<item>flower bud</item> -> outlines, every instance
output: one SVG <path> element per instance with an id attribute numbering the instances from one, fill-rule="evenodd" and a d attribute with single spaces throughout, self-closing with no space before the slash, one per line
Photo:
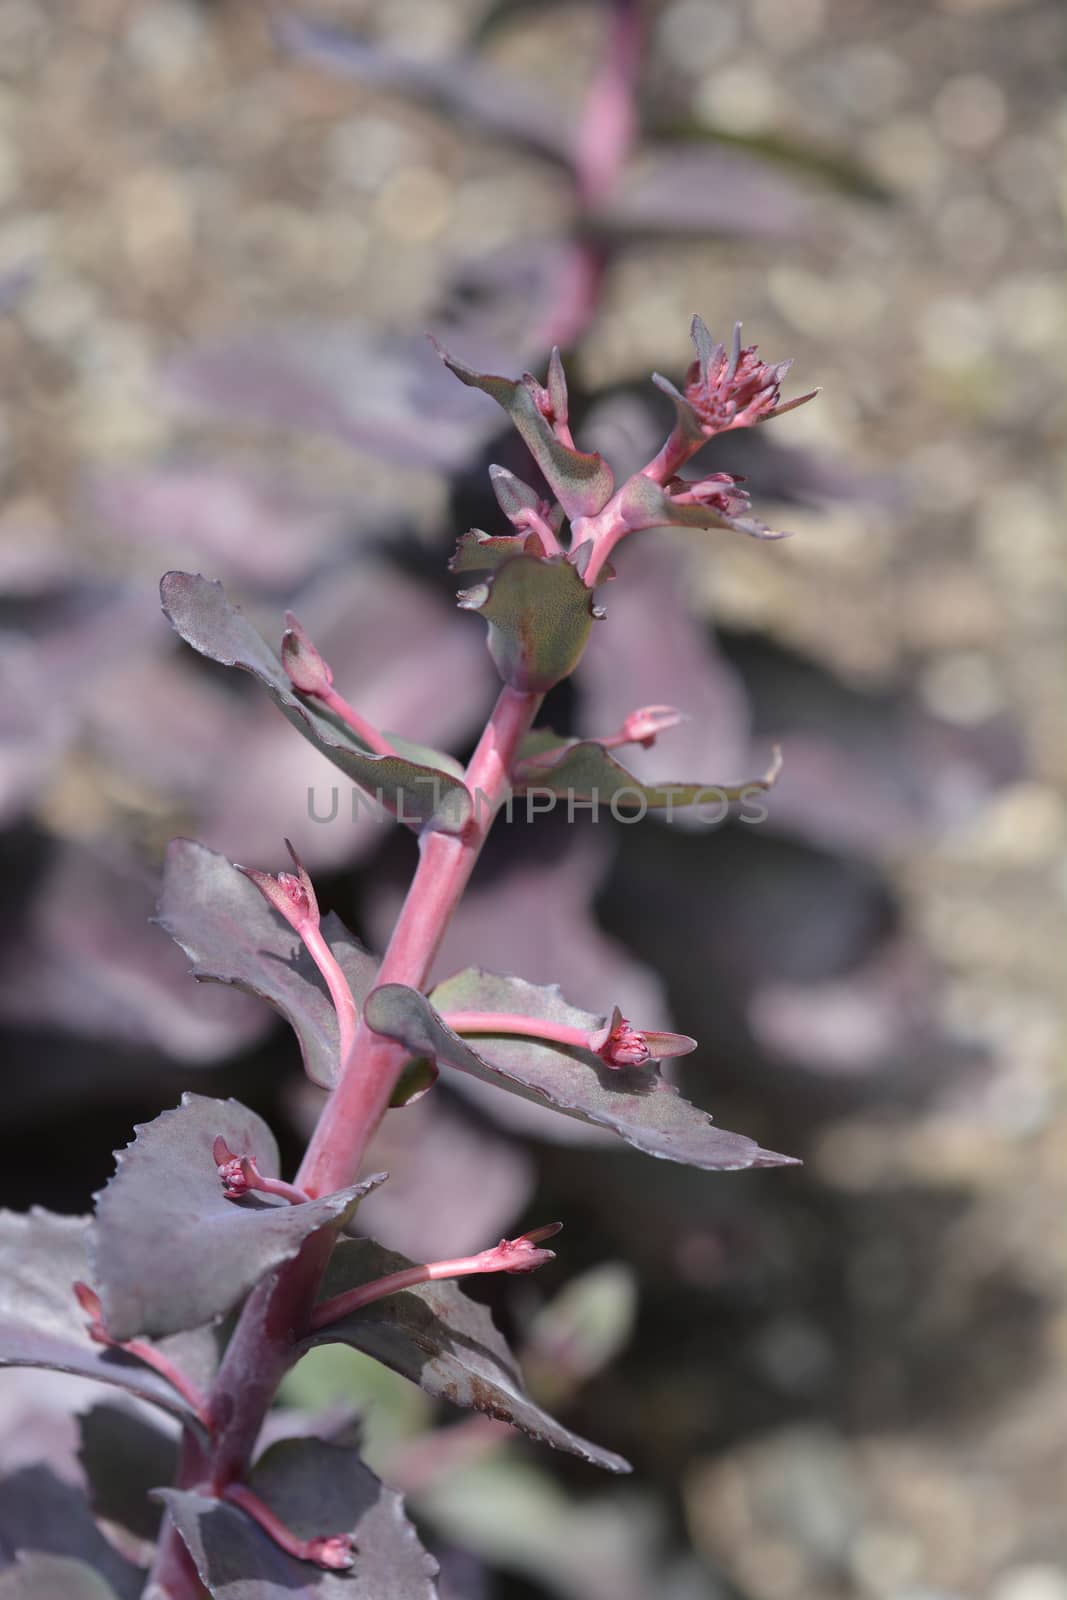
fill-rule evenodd
<path id="1" fill-rule="evenodd" d="M 282 639 L 281 650 L 282 663 L 294 687 L 300 692 L 313 695 L 320 694 L 332 687 L 333 677 L 331 669 L 292 613 L 287 611 L 286 616 L 287 627 Z"/>

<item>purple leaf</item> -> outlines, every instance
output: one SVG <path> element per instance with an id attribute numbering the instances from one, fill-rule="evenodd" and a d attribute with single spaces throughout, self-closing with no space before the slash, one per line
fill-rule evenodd
<path id="1" fill-rule="evenodd" d="M 775 785 L 778 768 L 777 757 L 763 776 L 737 784 L 723 784 L 716 781 L 643 783 L 596 741 L 566 740 L 545 729 L 539 729 L 523 748 L 523 757 L 515 772 L 515 788 L 518 793 L 540 791 L 574 800 L 592 800 L 611 809 L 612 814 L 643 816 L 647 810 L 666 810 L 669 819 L 674 809 L 712 804 L 716 809 L 716 820 L 723 820 L 727 804 L 752 801 Z"/>
<path id="2" fill-rule="evenodd" d="M 210 415 L 240 418 L 282 428 L 327 434 L 382 459 L 449 472 L 466 465 L 494 430 L 493 419 L 474 398 L 456 394 L 422 336 L 400 336 L 357 326 L 316 324 L 282 329 L 265 329 L 194 349 L 179 359 L 169 374 L 170 385 L 180 401 Z"/>
<path id="3" fill-rule="evenodd" d="M 263 1010 L 240 994 L 216 988 L 196 990 L 189 983 L 182 956 L 164 940 L 145 936 L 159 886 L 154 876 L 130 860 L 104 859 L 85 846 L 60 846 L 37 891 L 16 941 L 10 941 L 0 968 L 0 1013 L 17 1022 L 41 1022 L 92 1038 L 126 1040 L 193 1061 L 213 1060 L 249 1044 L 265 1031 Z M 30 1077 L 18 1085 L 19 1096 L 32 1097 L 40 1087 Z M 129 1069 L 117 1058 L 113 1069 L 116 1076 Z M 69 1092 L 80 1091 L 72 1075 Z"/>
<path id="4" fill-rule="evenodd" d="M 572 158 L 573 133 L 567 113 L 559 106 L 546 100 L 542 92 L 533 92 L 502 74 L 486 68 L 474 56 L 457 56 L 432 61 L 419 56 L 394 53 L 341 29 L 290 16 L 280 23 L 281 38 L 289 48 L 370 85 L 411 93 L 489 133 L 501 135 L 542 155 L 569 165 Z"/>
<path id="5" fill-rule="evenodd" d="M 177 839 L 168 847 L 158 921 L 190 958 L 194 978 L 233 985 L 272 1004 L 296 1032 L 307 1073 L 314 1082 L 328 1089 L 334 1081 L 339 1053 L 339 1032 L 336 1013 L 321 975 L 301 940 L 284 920 L 269 907 L 256 886 L 221 855 L 192 840 Z M 360 1007 L 374 982 L 377 963 L 332 912 L 322 919 L 321 929 Z"/>
<path id="6" fill-rule="evenodd" d="M 93 1513 L 130 1532 L 136 1538 L 155 1541 L 161 1516 L 159 1504 L 149 1498 L 150 1491 L 174 1481 L 178 1456 L 178 1441 L 173 1433 L 166 1432 L 140 1411 L 121 1405 L 99 1403 L 78 1418 L 81 1440 L 79 1456 L 88 1483 Z"/>
<path id="7" fill-rule="evenodd" d="M 534 1404 L 524 1392 L 513 1357 L 487 1309 L 466 1296 L 455 1283 L 439 1280 L 385 1297 L 313 1333 L 306 1347 L 341 1342 L 367 1353 L 433 1395 L 511 1423 L 538 1439 L 612 1472 L 629 1472 L 629 1463 L 572 1433 Z M 365 1238 L 340 1241 L 332 1257 L 323 1283 L 322 1298 L 328 1298 L 412 1265 L 410 1261 Z"/>
<path id="8" fill-rule="evenodd" d="M 398 1118 L 385 1118 L 370 1149 L 368 1163 L 388 1169 L 391 1180 L 362 1203 L 358 1225 L 387 1245 L 421 1261 L 472 1253 L 483 1248 L 486 1240 L 503 1236 L 515 1223 L 531 1196 L 534 1176 L 532 1159 L 514 1142 L 502 1138 L 439 1096 L 430 1096 Z"/>
<path id="9" fill-rule="evenodd" d="M 519 554 L 504 562 L 486 582 L 461 594 L 460 607 L 479 613 L 489 625 L 489 652 L 503 680 L 519 691 L 546 691 L 571 673 L 579 661 L 593 624 L 592 593 L 583 583 L 572 563 L 563 557 L 546 559 Z"/>
<path id="10" fill-rule="evenodd" d="M 0 1482 L 0 1566 L 9 1566 L 20 1553 L 30 1558 L 14 1568 L 18 1577 L 0 1576 L 0 1596 L 29 1600 L 68 1600 L 102 1600 L 116 1592 L 126 1600 L 135 1600 L 141 1593 L 143 1573 L 121 1557 L 97 1529 L 82 1491 L 54 1476 L 46 1467 L 29 1467 Z M 50 1571 L 63 1585 L 48 1589 L 43 1579 Z M 59 1561 L 72 1563 L 68 1571 L 57 1565 Z"/>
<path id="11" fill-rule="evenodd" d="M 477 1052 L 442 1021 L 440 1010 L 511 1012 L 595 1031 L 603 1018 L 568 1005 L 558 988 L 539 988 L 522 980 L 469 969 L 433 989 L 433 1004 L 414 990 L 398 984 L 383 985 L 368 997 L 365 1016 L 375 1030 L 401 1041 L 414 1055 L 428 1055 L 438 1062 L 583 1121 L 609 1129 L 645 1153 L 714 1171 L 795 1164 L 792 1158 L 765 1151 L 747 1137 L 715 1128 L 709 1115 L 688 1102 L 651 1068 L 609 1068 L 591 1053 L 519 1036 L 479 1037 Z"/>
<path id="12" fill-rule="evenodd" d="M 86 1319 L 74 1296 L 72 1283 L 92 1279 L 88 1250 L 90 1218 L 60 1217 L 37 1209 L 26 1215 L 0 1212 L 0 1366 L 43 1367 L 117 1386 L 172 1413 L 188 1425 L 197 1426 L 187 1403 L 163 1378 L 135 1358 L 93 1342 L 86 1329 Z M 210 1379 L 215 1364 L 217 1348 L 214 1334 L 206 1328 L 161 1341 L 160 1348 L 191 1378 L 203 1387 Z"/>
<path id="13" fill-rule="evenodd" d="M 278 1152 L 272 1134 L 263 1120 L 233 1100 L 222 1101 L 186 1094 L 180 1106 L 135 1129 L 135 1141 L 117 1154 L 117 1172 L 96 1198 L 96 1220 L 91 1241 L 93 1272 L 90 1279 L 100 1296 L 109 1332 L 120 1341 L 142 1334 L 167 1334 L 206 1323 L 232 1309 L 264 1274 L 296 1255 L 306 1239 L 326 1225 L 347 1221 L 361 1197 L 385 1179 L 381 1173 L 330 1196 L 296 1205 L 260 1193 L 235 1202 L 225 1197 L 211 1149 L 219 1135 L 236 1154 L 253 1156 L 264 1176 L 279 1176 Z"/>
<path id="14" fill-rule="evenodd" d="M 356 1562 L 348 1573 L 329 1572 L 285 1554 L 242 1509 L 192 1492 L 168 1489 L 160 1494 L 193 1558 L 202 1581 L 216 1600 L 430 1600 L 435 1600 L 436 1562 L 425 1552 L 404 1513 L 401 1497 L 381 1484 L 353 1449 L 312 1439 L 286 1439 L 272 1446 L 254 1466 L 248 1486 L 299 1539 L 348 1533 L 356 1545 Z"/>
<path id="15" fill-rule="evenodd" d="M 0 1600 L 110 1600 L 116 1600 L 116 1591 L 93 1569 L 81 1562 L 65 1557 L 33 1552 L 18 1556 L 16 1563 L 0 1572 Z M 127 1586 L 122 1593 L 132 1600 L 140 1591 Z M 138 1574 L 138 1584 L 143 1574 Z"/>
<path id="16" fill-rule="evenodd" d="M 289 722 L 359 786 L 382 797 L 384 803 L 411 824 L 429 824 L 449 832 L 460 832 L 470 816 L 470 798 L 448 757 L 435 757 L 440 765 L 426 765 L 421 749 L 415 759 L 370 754 L 347 729 L 294 691 L 280 661 L 240 611 L 227 600 L 221 585 L 197 575 L 171 572 L 161 582 L 163 612 L 181 637 L 201 654 L 221 664 L 240 667 L 261 681 Z M 404 742 L 394 739 L 393 744 L 402 749 Z"/>
<path id="17" fill-rule="evenodd" d="M 611 469 L 599 454 L 581 452 L 563 443 L 546 417 L 535 393 L 540 388 L 529 375 L 516 380 L 476 371 L 451 356 L 438 345 L 439 354 L 447 367 L 466 387 L 478 389 L 492 398 L 509 416 L 552 490 L 569 517 L 595 514 L 604 507 L 615 486 Z"/>
<path id="18" fill-rule="evenodd" d="M 341 555 L 355 530 L 380 526 L 385 507 L 300 490 L 289 479 L 190 462 L 139 470 L 113 471 L 96 476 L 89 489 L 89 510 L 108 535 L 133 544 L 139 550 L 148 545 L 159 551 L 161 566 L 198 557 L 224 577 L 260 588 L 290 589 L 331 558 Z"/>
<path id="19" fill-rule="evenodd" d="M 699 149 L 685 146 L 658 146 L 643 156 L 594 218 L 596 225 L 611 235 L 709 235 L 746 236 L 770 239 L 796 239 L 809 234 L 816 222 L 816 202 L 803 185 L 771 169 L 767 163 L 745 153 L 719 149 Z"/>

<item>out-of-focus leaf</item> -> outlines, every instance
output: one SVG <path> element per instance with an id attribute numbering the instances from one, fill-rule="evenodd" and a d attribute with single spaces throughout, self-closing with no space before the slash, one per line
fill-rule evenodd
<path id="1" fill-rule="evenodd" d="M 805 238 L 814 227 L 817 213 L 813 197 L 799 182 L 770 168 L 767 163 L 740 151 L 679 145 L 656 147 L 643 155 L 594 217 L 593 224 L 612 236 L 697 235 L 747 236 L 776 240 Z"/>
<path id="2" fill-rule="evenodd" d="M 329 1572 L 286 1555 L 242 1510 L 193 1492 L 167 1489 L 160 1494 L 191 1553 L 202 1581 L 216 1600 L 294 1600 L 294 1595 L 316 1600 L 435 1600 L 436 1562 L 425 1552 L 404 1512 L 400 1496 L 380 1483 L 353 1449 L 310 1439 L 286 1439 L 274 1445 L 258 1460 L 250 1476 L 249 1487 L 299 1539 L 348 1533 L 356 1544 L 356 1561 L 349 1572 Z"/>
<path id="3" fill-rule="evenodd" d="M 0 1482 L 0 1566 L 7 1567 L 21 1554 L 27 1559 L 14 1567 L 17 1579 L 5 1572 L 0 1578 L 0 1595 L 6 1600 L 53 1600 L 99 1600 L 117 1593 L 124 1600 L 137 1600 L 143 1584 L 143 1573 L 122 1558 L 97 1529 L 83 1492 L 59 1479 L 45 1467 L 29 1467 Z M 46 1588 L 44 1580 L 49 1571 L 56 1578 L 71 1579 L 72 1588 Z"/>
<path id="4" fill-rule="evenodd" d="M 459 605 L 482 616 L 489 625 L 489 651 L 504 681 L 519 691 L 546 691 L 571 673 L 579 661 L 594 620 L 592 596 L 570 561 L 562 556 L 547 560 L 518 554 L 502 564 L 487 582 L 463 593 Z"/>
<path id="5" fill-rule="evenodd" d="M 91 1241 L 94 1287 L 100 1295 L 109 1332 L 120 1340 L 142 1334 L 167 1334 L 203 1324 L 229 1311 L 265 1273 L 296 1255 L 305 1240 L 324 1226 L 348 1220 L 361 1197 L 385 1179 L 382 1173 L 335 1194 L 297 1205 L 257 1192 L 238 1201 L 226 1199 L 211 1150 L 220 1134 L 235 1154 L 253 1156 L 263 1175 L 278 1177 L 279 1159 L 273 1136 L 263 1120 L 238 1103 L 185 1094 L 180 1106 L 135 1129 L 135 1141 L 117 1154 L 117 1172 L 96 1198 L 96 1220 Z"/>
<path id="6" fill-rule="evenodd" d="M 623 1262 L 602 1263 L 576 1277 L 538 1312 L 526 1335 L 523 1358 L 537 1392 L 553 1397 L 564 1397 L 610 1364 L 630 1339 L 637 1311 L 637 1286 L 633 1270 Z"/>
<path id="7" fill-rule="evenodd" d="M 451 472 L 466 464 L 494 431 L 493 420 L 472 397 L 457 396 L 423 337 L 393 334 L 346 324 L 338 327 L 322 323 L 252 332 L 193 349 L 179 358 L 169 373 L 170 387 L 180 401 L 199 412 L 331 436 L 377 457 L 401 462 L 406 466 Z"/>
<path id="8" fill-rule="evenodd" d="M 307 1347 L 341 1341 L 365 1352 L 434 1395 L 514 1424 L 535 1438 L 612 1472 L 629 1472 L 629 1465 L 620 1457 L 580 1438 L 541 1410 L 524 1392 L 516 1364 L 488 1310 L 465 1295 L 456 1284 L 442 1279 L 387 1296 L 311 1334 Z M 412 1265 L 407 1258 L 384 1250 L 371 1239 L 341 1240 L 326 1271 L 321 1298 L 326 1299 Z"/>
<path id="9" fill-rule="evenodd" d="M 158 1503 L 149 1498 L 149 1492 L 174 1481 L 179 1445 L 174 1435 L 161 1429 L 142 1413 L 121 1405 L 97 1404 L 79 1418 L 81 1438 L 79 1457 L 88 1481 L 93 1512 L 143 1540 L 155 1540 L 162 1512 Z"/>
<path id="10" fill-rule="evenodd" d="M 479 1036 L 477 1052 L 442 1021 L 440 1010 L 469 1010 L 511 1012 L 593 1030 L 603 1019 L 568 1005 L 557 988 L 541 989 L 525 982 L 472 969 L 435 987 L 432 1004 L 416 991 L 399 984 L 382 985 L 368 999 L 365 1018 L 374 1029 L 400 1041 L 415 1055 L 431 1055 L 440 1063 L 614 1132 L 645 1153 L 714 1171 L 792 1164 L 792 1158 L 765 1151 L 749 1138 L 715 1128 L 709 1115 L 683 1099 L 674 1087 L 649 1068 L 609 1068 L 590 1053 L 519 1036 Z"/>
<path id="11" fill-rule="evenodd" d="M 166 940 L 146 934 L 158 891 L 158 880 L 140 865 L 115 853 L 107 857 L 86 846 L 58 846 L 27 911 L 17 941 L 11 941 L 0 961 L 0 1013 L 15 1023 L 41 1024 L 89 1038 L 128 1041 L 192 1061 L 214 1060 L 248 1044 L 263 1033 L 267 1013 L 242 994 L 215 986 L 191 986 L 183 957 Z M 31 1078 L 9 1086 L 9 1105 L 35 1099 L 42 1087 Z M 82 1089 L 73 1073 L 66 1090 L 76 1096 Z"/>
<path id="12" fill-rule="evenodd" d="M 480 390 L 493 399 L 509 416 L 555 495 L 569 517 L 596 514 L 605 504 L 613 491 L 614 481 L 610 467 L 599 454 L 577 451 L 560 440 L 537 404 L 534 380 L 528 376 L 517 380 L 477 371 L 452 357 L 439 346 L 439 353 L 446 366 L 466 387 Z"/>
<path id="13" fill-rule="evenodd" d="M 449 1539 L 472 1549 L 496 1567 L 521 1574 L 563 1600 L 642 1600 L 663 1593 L 660 1519 L 648 1499 L 628 1493 L 577 1500 L 542 1471 L 516 1460 L 496 1458 L 440 1477 L 418 1496 L 418 1510 Z"/>
<path id="14" fill-rule="evenodd" d="M 168 847 L 158 921 L 190 958 L 194 978 L 234 985 L 272 1004 L 297 1034 L 306 1072 L 319 1086 L 332 1086 L 340 1050 L 337 1016 L 320 972 L 294 930 L 268 905 L 255 885 L 221 855 L 192 840 L 177 839 Z M 322 919 L 321 929 L 360 1007 L 372 986 L 378 964 L 332 912 Z"/>
<path id="15" fill-rule="evenodd" d="M 679 121 L 653 115 L 651 131 L 674 144 L 674 148 L 710 143 L 728 153 L 736 151 L 767 165 L 816 179 L 841 193 L 877 203 L 891 203 L 895 194 L 870 169 L 859 162 L 843 147 L 816 147 L 798 138 L 792 128 L 786 137 L 771 131 L 743 133 L 692 119 Z"/>
<path id="16" fill-rule="evenodd" d="M 574 680 L 581 696 L 579 715 L 581 731 L 591 739 L 621 727 L 626 716 L 639 704 L 677 705 L 685 720 L 658 739 L 653 749 L 627 748 L 626 765 L 645 783 L 668 761 L 681 770 L 743 771 L 751 760 L 749 711 L 741 678 L 715 648 L 706 626 L 694 617 L 685 594 L 686 571 L 678 550 L 656 540 L 635 542 L 620 554 L 621 579 L 611 593 L 611 626 L 595 629 Z M 649 613 L 657 617 L 655 631 L 643 625 Z"/>
<path id="17" fill-rule="evenodd" d="M 752 800 L 772 788 L 778 775 L 777 757 L 764 775 L 739 784 L 676 782 L 644 784 L 598 742 L 556 738 L 554 745 L 542 753 L 525 756 L 515 771 L 515 789 L 519 794 L 540 791 L 574 800 L 592 800 L 611 809 L 612 814 L 643 816 L 647 810 L 666 810 L 669 816 L 675 808 L 712 805 L 717 809 L 714 820 L 723 821 L 729 804 Z M 538 730 L 539 741 L 548 742 L 549 730 Z"/>
<path id="18" fill-rule="evenodd" d="M 439 1095 L 434 1094 L 398 1117 L 384 1119 L 367 1156 L 368 1165 L 389 1170 L 390 1181 L 361 1204 L 358 1227 L 415 1260 L 430 1260 L 478 1251 L 487 1241 L 505 1235 L 523 1211 L 533 1189 L 532 1160 L 518 1144 L 497 1135 Z"/>
<path id="19" fill-rule="evenodd" d="M 366 751 L 349 731 L 294 691 L 279 660 L 239 610 L 229 603 L 221 586 L 198 575 L 169 572 L 160 585 L 164 613 L 180 636 L 201 654 L 224 665 L 240 667 L 260 680 L 289 721 L 355 783 L 382 798 L 384 803 L 410 824 L 428 824 L 452 832 L 460 832 L 470 816 L 470 798 L 461 780 L 447 767 L 456 765 L 441 756 L 440 765 L 430 766 L 396 756 L 379 756 Z"/>
<path id="20" fill-rule="evenodd" d="M 388 51 L 349 32 L 289 15 L 280 24 L 281 39 L 290 49 L 370 85 L 409 92 L 487 132 L 503 136 L 546 157 L 570 164 L 572 139 L 569 118 L 561 108 L 504 75 L 485 67 L 473 56 L 457 56 L 433 60 Z"/>
<path id="21" fill-rule="evenodd" d="M 117 1386 L 174 1414 L 188 1425 L 196 1425 L 186 1401 L 154 1371 L 133 1357 L 91 1341 L 86 1328 L 86 1319 L 73 1294 L 72 1283 L 92 1279 L 88 1250 L 89 1218 L 60 1217 L 37 1209 L 26 1215 L 0 1212 L 0 1366 L 49 1368 Z M 210 1380 L 217 1354 L 215 1336 L 206 1328 L 161 1341 L 160 1347 L 191 1378 L 202 1385 Z"/>
<path id="22" fill-rule="evenodd" d="M 89 510 L 111 537 L 159 550 L 161 566 L 196 556 L 225 578 L 261 588 L 289 589 L 306 579 L 322 563 L 342 552 L 347 535 L 371 526 L 372 513 L 378 513 L 373 525 L 378 532 L 384 508 L 317 495 L 295 488 L 290 480 L 188 461 L 139 470 L 112 471 L 98 475 L 89 487 Z"/>
<path id="23" fill-rule="evenodd" d="M 18 1557 L 15 1564 L 0 1572 L 0 1600 L 115 1600 L 116 1592 L 98 1573 L 84 1563 L 64 1557 L 31 1552 Z"/>

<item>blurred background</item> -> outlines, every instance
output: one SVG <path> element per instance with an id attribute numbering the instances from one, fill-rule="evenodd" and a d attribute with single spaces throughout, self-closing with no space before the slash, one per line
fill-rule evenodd
<path id="1" fill-rule="evenodd" d="M 422 336 L 431 328 L 463 359 L 511 373 L 565 345 L 579 439 L 628 471 L 655 450 L 670 420 L 647 374 L 683 375 L 693 311 L 724 337 L 738 317 L 766 360 L 796 357 L 790 392 L 825 391 L 795 416 L 707 451 L 709 469 L 745 472 L 758 512 L 796 537 L 768 547 L 727 533 L 654 535 L 625 548 L 590 657 L 548 707 L 555 727 L 604 734 L 637 704 L 678 704 L 691 720 L 639 759 L 643 775 L 731 782 L 757 773 L 779 739 L 786 767 L 763 824 L 501 827 L 443 952 L 440 974 L 474 962 L 562 986 L 571 1002 L 698 1036 L 679 1081 L 718 1121 L 805 1160 L 793 1171 L 714 1176 L 650 1161 L 500 1095 L 474 1098 L 453 1082 L 388 1121 L 371 1161 L 394 1177 L 360 1212 L 369 1232 L 413 1256 L 459 1254 L 557 1214 L 567 1221 L 558 1263 L 536 1277 L 475 1286 L 527 1354 L 530 1382 L 570 1423 L 636 1463 L 625 1483 L 476 1426 L 435 1456 L 426 1398 L 347 1351 L 304 1363 L 287 1394 L 300 1405 L 344 1396 L 366 1410 L 371 1461 L 408 1488 L 450 1600 L 826 1600 L 1067 1600 L 1067 1120 L 1062 1093 L 1065 765 L 1063 142 L 1067 17 L 1057 0 L 296 1 L 286 13 L 249 0 L 5 0 L 0 9 L 0 850 L 6 894 L 0 985 L 4 1077 L 0 1186 L 5 1204 L 83 1212 L 134 1123 L 176 1103 L 183 1088 L 238 1096 L 271 1118 L 292 1166 L 317 1108 L 291 1037 L 253 1000 L 193 983 L 152 916 L 166 839 L 190 833 L 241 861 L 277 869 L 289 833 L 316 875 L 322 901 L 380 949 L 413 859 L 413 844 L 372 819 L 309 820 L 308 785 L 326 815 L 334 773 L 254 691 L 179 647 L 157 609 L 158 574 L 172 565 L 218 577 L 275 642 L 291 605 L 332 662 L 340 688 L 376 722 L 465 755 L 494 692 L 481 626 L 452 609 L 446 554 L 470 524 L 501 531 L 484 467 L 528 468 L 487 400 L 448 381 Z M 45 1455 L 77 1476 L 66 1406 L 86 1391 L 21 1373 L 0 1385 L 4 1466 Z M 632 149 L 606 179 L 587 136 L 596 85 L 633 113 Z M 632 79 L 618 42 L 641 28 Z"/>

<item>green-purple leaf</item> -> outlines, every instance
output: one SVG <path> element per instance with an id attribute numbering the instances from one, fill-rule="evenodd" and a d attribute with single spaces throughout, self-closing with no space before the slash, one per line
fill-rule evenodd
<path id="1" fill-rule="evenodd" d="M 60 1216 L 36 1209 L 27 1214 L 0 1213 L 0 1366 L 24 1366 L 48 1368 L 117 1386 L 195 1426 L 188 1403 L 162 1377 L 135 1358 L 93 1342 L 86 1331 L 86 1319 L 71 1289 L 75 1281 L 91 1281 L 88 1240 L 92 1219 Z M 217 1346 L 212 1330 L 204 1328 L 161 1341 L 160 1348 L 193 1380 L 206 1387 L 216 1363 Z"/>
<path id="2" fill-rule="evenodd" d="M 435 1600 L 436 1563 L 422 1547 L 404 1512 L 400 1496 L 382 1485 L 352 1448 L 307 1438 L 282 1440 L 259 1459 L 250 1477 L 250 1487 L 299 1538 L 349 1533 L 357 1547 L 354 1567 L 348 1572 L 328 1572 L 283 1553 L 242 1510 L 196 1493 L 170 1489 L 160 1492 L 210 1594 L 217 1600 L 423 1600 Z"/>
<path id="3" fill-rule="evenodd" d="M 518 380 L 477 372 L 455 359 L 438 346 L 438 351 L 449 370 L 466 386 L 480 389 L 497 402 L 510 418 L 567 515 L 572 518 L 594 514 L 601 510 L 612 494 L 614 481 L 610 467 L 599 454 L 582 452 L 562 443 L 539 408 L 534 395 L 534 381 L 526 377 Z"/>
<path id="4" fill-rule="evenodd" d="M 748 799 L 773 788 L 780 766 L 777 751 L 766 774 L 737 785 L 685 782 L 649 784 L 640 781 L 597 741 L 569 740 L 551 734 L 549 730 L 541 729 L 523 746 L 523 758 L 515 773 L 514 787 L 517 793 L 539 790 L 583 800 L 593 800 L 619 814 L 643 814 L 647 810 L 671 810 L 697 805 L 720 806 Z"/>
<path id="5" fill-rule="evenodd" d="M 237 1201 L 226 1199 L 211 1150 L 219 1134 L 235 1154 L 253 1156 L 263 1175 L 278 1176 L 278 1150 L 267 1124 L 239 1103 L 186 1094 L 180 1106 L 135 1129 L 135 1141 L 117 1154 L 117 1173 L 96 1198 L 96 1220 L 91 1242 L 94 1267 L 90 1280 L 100 1296 L 109 1333 L 121 1341 L 142 1334 L 167 1334 L 206 1323 L 232 1309 L 265 1273 L 296 1255 L 307 1237 L 330 1224 L 349 1220 L 360 1198 L 384 1180 L 382 1173 L 332 1195 L 295 1205 L 260 1192 Z"/>
<path id="6" fill-rule="evenodd" d="M 487 1308 L 472 1300 L 452 1281 L 435 1281 L 378 1300 L 312 1334 L 307 1346 L 340 1342 L 361 1350 L 412 1381 L 431 1394 L 511 1423 L 541 1441 L 610 1471 L 622 1473 L 631 1470 L 624 1459 L 581 1438 L 548 1415 L 525 1394 L 516 1363 Z M 321 1296 L 328 1298 L 412 1265 L 406 1257 L 388 1251 L 370 1239 L 346 1239 L 337 1245 L 326 1273 Z"/>
<path id="7" fill-rule="evenodd" d="M 196 574 L 170 572 L 163 577 L 160 590 L 163 611 L 178 634 L 199 653 L 220 664 L 242 668 L 260 681 L 291 724 L 355 783 L 380 798 L 383 804 L 412 826 L 428 825 L 449 832 L 461 832 L 471 814 L 471 802 L 455 763 L 444 756 L 436 756 L 434 765 L 427 764 L 421 747 L 410 747 L 410 759 L 401 740 L 392 740 L 398 755 L 376 755 L 365 749 L 355 735 L 314 703 L 295 692 L 278 657 L 239 610 L 228 601 L 221 585 Z"/>
<path id="8" fill-rule="evenodd" d="M 141 1593 L 144 1575 L 113 1548 L 97 1528 L 82 1490 L 58 1478 L 46 1467 L 38 1465 L 22 1469 L 0 1483 L 0 1566 L 9 1569 L 0 1574 L 0 1596 L 8 1600 L 111 1600 L 118 1594 L 125 1600 L 135 1600 Z"/>
<path id="9" fill-rule="evenodd" d="M 456 550 L 449 563 L 449 570 L 455 574 L 491 572 L 525 551 L 526 535 L 491 536 L 478 529 L 472 528 L 462 535 L 457 542 Z"/>
<path id="10" fill-rule="evenodd" d="M 298 936 L 279 914 L 273 911 L 255 885 L 221 854 L 193 840 L 175 839 L 168 847 L 157 920 L 189 957 L 195 979 L 233 985 L 272 1004 L 296 1032 L 308 1076 L 321 1087 L 332 1087 L 340 1054 L 337 1016 L 320 972 Z M 350 986 L 359 1007 L 372 987 L 378 964 L 332 912 L 322 919 L 321 929 Z"/>
<path id="11" fill-rule="evenodd" d="M 520 691 L 545 691 L 573 672 L 586 645 L 594 618 L 592 592 L 584 585 L 574 566 L 565 557 L 543 558 L 521 555 L 503 563 L 488 581 L 462 593 L 460 606 L 479 613 L 489 625 L 489 652 L 504 681 Z"/>
<path id="12" fill-rule="evenodd" d="M 438 1011 L 511 1012 L 594 1030 L 603 1019 L 567 1004 L 557 986 L 545 988 L 470 968 L 434 988 L 433 1004 L 415 990 L 394 983 L 374 990 L 367 1002 L 366 1019 L 375 1030 L 398 1040 L 413 1052 L 576 1118 L 609 1129 L 647 1154 L 710 1170 L 729 1170 L 794 1164 L 792 1158 L 763 1150 L 750 1138 L 714 1127 L 710 1115 L 687 1101 L 650 1067 L 610 1068 L 589 1052 L 517 1036 L 479 1036 L 477 1051 L 445 1024 Z"/>
<path id="13" fill-rule="evenodd" d="M 711 504 L 682 504 L 662 487 L 643 474 L 637 474 L 626 486 L 621 498 L 620 513 L 630 527 L 639 530 L 670 526 L 731 530 L 756 539 L 773 541 L 788 537 L 787 533 L 773 530 L 753 515 L 734 515 Z M 687 413 L 692 410 L 684 398 L 674 394 L 676 407 L 684 426 Z M 664 388 L 665 379 L 659 385 Z"/>
<path id="14" fill-rule="evenodd" d="M 151 1491 L 174 1481 L 178 1455 L 177 1436 L 162 1429 L 141 1411 L 122 1405 L 99 1403 L 78 1417 L 80 1437 L 79 1459 L 87 1479 L 93 1512 L 142 1539 L 155 1540 L 162 1512 L 157 1501 L 149 1498 Z"/>

